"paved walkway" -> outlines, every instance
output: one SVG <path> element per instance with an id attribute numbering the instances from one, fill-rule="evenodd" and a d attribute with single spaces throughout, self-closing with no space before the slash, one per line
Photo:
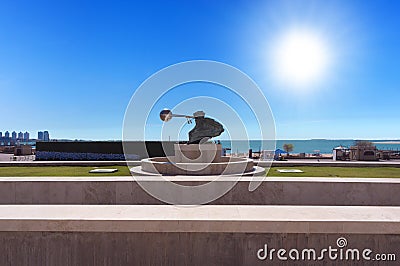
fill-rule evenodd
<path id="1" fill-rule="evenodd" d="M 239 232 L 286 233 L 322 233 L 395 234 L 400 233 L 400 207 L 342 206 L 270 206 L 208 205 L 191 207 L 187 206 L 155 205 L 90 205 L 0 205 L 0 231 L 59 231 L 66 232 L 70 231 L 93 232 Z"/>

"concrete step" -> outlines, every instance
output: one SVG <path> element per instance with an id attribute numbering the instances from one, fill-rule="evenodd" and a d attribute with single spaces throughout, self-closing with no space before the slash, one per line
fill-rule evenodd
<path id="1" fill-rule="evenodd" d="M 335 233 L 358 234 L 400 234 L 400 207 L 335 206 L 274 206 L 228 205 L 182 206 L 160 205 L 24 205 L 0 205 L 0 231 L 48 231 L 77 232 L 231 232 L 262 233 Z"/>

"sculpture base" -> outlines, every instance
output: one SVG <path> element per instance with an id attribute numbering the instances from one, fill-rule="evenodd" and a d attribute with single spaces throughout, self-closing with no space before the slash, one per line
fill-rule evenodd
<path id="1" fill-rule="evenodd" d="M 206 143 L 204 144 L 175 144 L 175 156 L 149 158 L 141 160 L 141 167 L 132 167 L 131 172 L 137 175 L 192 175 L 196 176 L 207 175 L 265 175 L 265 169 L 261 167 L 255 167 L 252 159 L 222 156 L 222 148 L 220 144 Z"/>
<path id="2" fill-rule="evenodd" d="M 222 157 L 222 144 L 206 143 L 204 144 L 174 144 L 174 148 L 175 156 L 167 157 L 172 161 L 178 163 L 217 163 L 222 161 L 221 157 Z"/>
<path id="3" fill-rule="evenodd" d="M 186 171 L 184 174 L 161 174 L 157 172 L 153 172 L 143 171 L 141 166 L 138 166 L 130 168 L 130 172 L 135 176 L 210 176 L 212 175 L 204 174 L 193 174 L 192 172 L 188 174 Z M 254 166 L 252 170 L 248 172 L 241 173 L 227 174 L 218 174 L 216 175 L 229 176 L 264 176 L 266 175 L 266 171 L 263 167 L 255 166 Z"/>

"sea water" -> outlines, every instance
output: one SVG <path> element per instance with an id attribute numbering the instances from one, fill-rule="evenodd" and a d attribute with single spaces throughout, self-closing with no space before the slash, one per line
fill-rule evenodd
<path id="1" fill-rule="evenodd" d="M 307 140 L 276 140 L 274 145 L 274 141 L 248 140 L 250 141 L 242 140 L 221 140 L 222 148 L 232 148 L 231 153 L 247 153 L 250 148 L 254 151 L 265 150 L 273 150 L 275 146 L 275 149 L 283 149 L 283 144 L 293 144 L 293 149 L 292 153 L 306 153 L 311 154 L 315 153 L 328 154 L 332 153 L 333 148 L 340 146 L 349 147 L 355 144 L 356 140 L 350 139 L 311 139 Z M 389 150 L 400 151 L 400 140 L 368 140 L 374 142 L 380 142 L 378 143 L 374 144 L 378 149 L 383 150 Z M 394 141 L 397 144 L 393 144 Z"/>

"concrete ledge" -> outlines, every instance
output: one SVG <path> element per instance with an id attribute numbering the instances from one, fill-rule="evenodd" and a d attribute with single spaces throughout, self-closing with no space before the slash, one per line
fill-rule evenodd
<path id="1" fill-rule="evenodd" d="M 254 161 L 254 164 L 263 167 L 271 166 L 278 167 L 314 166 L 331 167 L 400 167 L 400 161 L 335 161 L 324 159 L 326 160 L 321 159 L 320 162 L 313 160 L 300 160 L 278 161 L 267 162 L 265 161 Z M 21 166 L 37 167 L 46 166 L 124 166 L 128 164 L 124 161 L 0 161 L 0 167 Z M 130 161 L 129 164 L 130 167 L 142 165 L 140 161 Z"/>
<path id="2" fill-rule="evenodd" d="M 332 206 L 336 205 L 343 206 L 398 206 L 400 202 L 400 179 L 380 178 L 342 178 L 290 177 L 240 177 L 240 181 L 236 183 L 232 190 L 211 203 L 217 205 L 323 205 Z M 114 205 L 131 204 L 145 205 L 150 204 L 164 204 L 145 192 L 136 180 L 143 182 L 158 182 L 161 187 L 163 183 L 172 181 L 187 186 L 196 186 L 214 180 L 215 176 L 202 177 L 188 176 L 164 177 L 148 176 L 126 177 L 6 177 L 0 178 L 0 204 L 110 204 Z M 239 177 L 225 176 L 217 179 L 214 186 L 225 185 L 224 183 L 235 183 Z M 257 189 L 251 193 L 248 189 L 251 180 L 256 181 L 263 181 Z"/>
<path id="3" fill-rule="evenodd" d="M 155 205 L 141 206 L 80 206 L 62 205 L 58 206 L 46 205 L 8 205 L 0 207 L 0 231 L 19 231 L 86 232 L 212 232 L 249 233 L 335 233 L 358 234 L 400 234 L 400 207 L 367 207 L 349 206 L 345 207 L 333 206 L 215 206 L 180 207 L 166 205 L 160 206 Z"/>
<path id="4" fill-rule="evenodd" d="M 302 182 L 341 183 L 365 183 L 400 184 L 400 178 L 373 178 L 345 177 L 280 177 L 268 176 L 270 177 L 258 176 L 237 176 L 233 175 L 219 176 L 185 176 L 181 175 L 175 176 L 159 176 L 161 175 L 137 176 L 132 177 L 130 176 L 98 176 L 94 175 L 91 177 L 68 176 L 34 177 L 0 177 L 0 184 L 3 182 L 25 182 L 29 181 L 34 182 L 75 182 L 79 181 L 84 182 L 126 182 L 139 181 L 158 182 L 162 181 L 177 182 L 206 182 L 210 181 L 221 182 L 231 182 L 235 181 L 244 182 L 256 181 L 273 182 L 297 182 L 304 183 Z"/>

